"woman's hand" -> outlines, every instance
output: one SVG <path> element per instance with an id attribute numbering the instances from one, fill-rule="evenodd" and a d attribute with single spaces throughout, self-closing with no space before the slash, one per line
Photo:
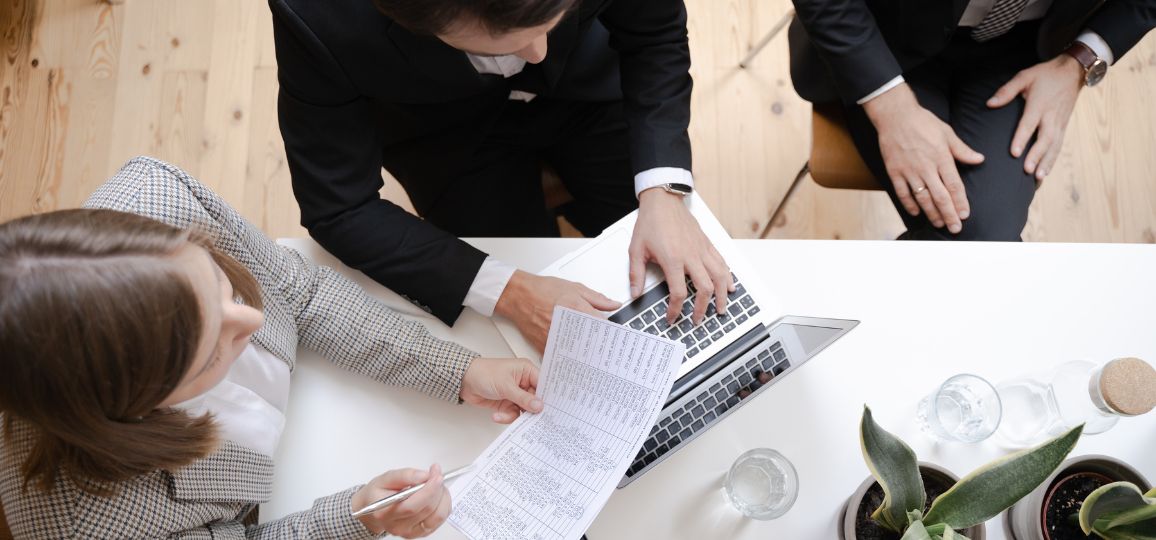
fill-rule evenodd
<path id="1" fill-rule="evenodd" d="M 446 520 L 451 510 L 451 497 L 444 485 L 442 471 L 439 465 L 435 464 L 427 471 L 412 469 L 400 469 L 387 472 L 375 478 L 354 494 L 351 500 L 351 511 L 356 511 L 378 500 L 425 481 L 425 486 L 405 500 L 370 514 L 358 518 L 369 531 L 375 534 L 385 533 L 406 538 L 416 538 L 428 536 Z"/>
<path id="2" fill-rule="evenodd" d="M 493 410 L 492 418 L 496 422 L 506 424 L 514 421 L 523 410 L 534 413 L 540 412 L 544 404 L 535 395 L 538 378 L 538 368 L 528 360 L 519 358 L 477 358 L 472 362 L 463 379 L 460 397 L 463 401 L 472 405 Z"/>

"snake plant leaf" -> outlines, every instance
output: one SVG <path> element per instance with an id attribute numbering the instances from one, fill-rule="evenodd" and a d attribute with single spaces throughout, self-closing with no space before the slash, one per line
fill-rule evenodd
<path id="1" fill-rule="evenodd" d="M 907 528 L 900 540 L 934 540 L 928 532 L 921 521 L 915 519 Z"/>
<path id="2" fill-rule="evenodd" d="M 940 523 L 932 525 L 925 526 L 928 532 L 934 539 L 947 540 L 970 540 L 968 537 L 950 528 L 944 524 Z"/>
<path id="3" fill-rule="evenodd" d="M 860 436 L 862 453 L 868 468 L 884 492 L 884 500 L 872 514 L 872 518 L 882 526 L 895 532 L 903 532 L 911 521 L 907 513 L 912 510 L 922 511 L 927 500 L 917 461 L 913 450 L 897 437 L 883 429 L 875 423 L 870 409 L 865 406 L 861 422 Z"/>
<path id="4" fill-rule="evenodd" d="M 1128 482 L 1115 482 L 1103 486 L 1092 492 L 1084 501 L 1080 509 L 1079 516 L 1080 525 L 1085 534 L 1090 534 L 1095 528 L 1099 533 L 1109 529 L 1150 519 L 1156 522 L 1156 499 L 1146 497 L 1137 486 Z"/>
<path id="5" fill-rule="evenodd" d="M 1133 508 L 1119 513 L 1111 517 L 1106 524 L 1107 529 L 1112 529 L 1128 525 L 1139 524 L 1144 524 L 1151 534 L 1156 535 L 1156 500 L 1149 498 L 1145 498 L 1144 506 Z M 1095 522 L 1099 523 L 1100 519 Z"/>
<path id="6" fill-rule="evenodd" d="M 1082 424 L 1066 433 L 1032 448 L 1020 451 L 988 463 L 963 478 L 935 500 L 925 517 L 924 522 L 930 524 L 943 523 L 954 529 L 965 529 L 988 520 L 1006 509 L 1033 490 L 1059 466 L 1078 441 L 1083 429 Z"/>
<path id="7" fill-rule="evenodd" d="M 1149 523 L 1135 523 L 1137 524 L 1127 525 L 1106 530 L 1102 534 L 1099 530 L 1095 531 L 1097 536 L 1110 540 L 1156 540 L 1156 532 Z"/>

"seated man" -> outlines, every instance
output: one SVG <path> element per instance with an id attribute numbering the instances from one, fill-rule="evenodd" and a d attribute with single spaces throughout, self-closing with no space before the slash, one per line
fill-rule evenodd
<path id="1" fill-rule="evenodd" d="M 592 312 L 617 308 L 617 303 L 576 283 L 531 275 L 486 255 L 455 237 L 557 236 L 556 218 L 544 201 L 540 172 L 544 162 L 556 170 L 574 200 L 559 211 L 583 233 L 591 237 L 637 207 L 640 212 L 631 248 L 630 278 L 635 294 L 640 294 L 646 261 L 661 264 L 672 287 L 671 303 L 686 299 L 685 276 L 690 276 L 698 290 L 713 292 L 720 312 L 732 283 L 728 267 L 693 219 L 682 197 L 692 189 L 688 129 L 691 86 L 685 8 L 681 0 L 429 0 L 422 2 L 394 0 L 271 0 L 280 80 L 279 117 L 296 196 L 311 237 L 341 260 L 405 296 L 450 325 L 466 305 L 487 316 L 497 313 L 510 318 L 539 350 L 544 345 L 554 304 Z M 380 198 L 382 166 L 401 182 L 421 219 Z M 710 293 L 697 295 L 694 318 L 701 321 Z"/>
<path id="2" fill-rule="evenodd" d="M 889 192 L 908 229 L 900 238 L 1019 241 L 1035 190 L 1052 169 L 1060 153 L 1065 130 L 1081 88 L 1099 83 L 1110 66 L 1156 25 L 1156 0 L 962 0 L 954 2 L 894 2 L 883 0 L 795 0 L 797 16 L 790 29 L 791 71 L 798 94 L 814 103 L 842 100 L 846 107 L 848 128 L 866 163 Z"/>

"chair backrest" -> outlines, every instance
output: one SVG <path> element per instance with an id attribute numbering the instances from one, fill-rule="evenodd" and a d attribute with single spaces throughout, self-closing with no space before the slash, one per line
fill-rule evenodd
<path id="1" fill-rule="evenodd" d="M 871 190 L 882 190 L 883 188 L 863 160 L 854 144 L 846 127 L 842 105 L 838 103 L 820 103 L 813 105 L 812 132 L 812 146 L 809 164 L 811 176 L 817 184 L 829 188 Z"/>

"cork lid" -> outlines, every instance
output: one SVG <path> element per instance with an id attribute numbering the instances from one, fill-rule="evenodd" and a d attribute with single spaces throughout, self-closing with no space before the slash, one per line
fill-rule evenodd
<path id="1" fill-rule="evenodd" d="M 1147 413 L 1156 407 L 1156 369 L 1146 362 L 1137 358 L 1119 358 L 1111 361 L 1104 366 L 1100 378 L 1100 389 L 1105 402 L 1113 409 L 1125 415 L 1138 415 Z"/>

